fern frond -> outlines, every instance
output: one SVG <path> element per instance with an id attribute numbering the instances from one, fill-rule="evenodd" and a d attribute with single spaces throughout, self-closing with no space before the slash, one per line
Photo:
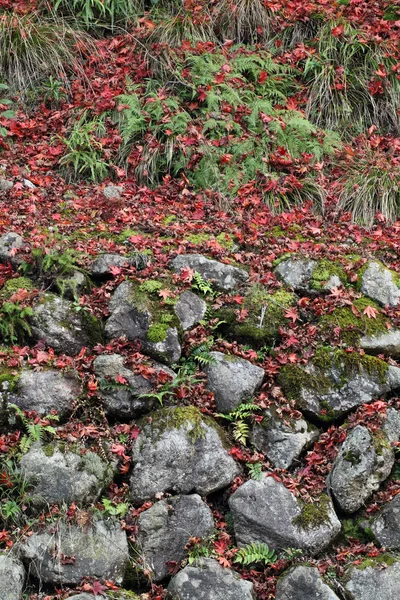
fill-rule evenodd
<path id="1" fill-rule="evenodd" d="M 260 542 L 253 542 L 240 549 L 235 556 L 234 561 L 243 565 L 249 565 L 259 563 L 266 565 L 271 564 L 277 561 L 277 556 L 273 550 L 269 548 L 267 544 Z"/>

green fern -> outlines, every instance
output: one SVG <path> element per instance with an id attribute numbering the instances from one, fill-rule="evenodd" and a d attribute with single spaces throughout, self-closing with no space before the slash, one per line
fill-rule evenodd
<path id="1" fill-rule="evenodd" d="M 27 433 L 21 437 L 20 444 L 20 450 L 22 454 L 26 453 L 34 443 L 41 443 L 45 437 L 45 434 L 55 435 L 56 431 L 54 427 L 48 424 L 44 426 L 41 421 L 35 423 L 34 420 L 28 419 L 25 414 L 17 405 L 10 403 L 9 407 L 15 410 L 16 413 L 20 419 Z M 59 420 L 58 416 L 49 414 L 45 416 L 42 420 L 55 421 Z"/>
<path id="2" fill-rule="evenodd" d="M 201 274 L 197 272 L 195 272 L 192 279 L 192 288 L 200 293 L 205 296 L 210 296 L 213 300 L 217 294 L 211 283 L 203 278 Z"/>
<path id="3" fill-rule="evenodd" d="M 216 363 L 215 359 L 210 353 L 210 346 L 205 343 L 199 346 L 192 351 L 189 358 L 197 363 L 202 366 Z"/>
<path id="4" fill-rule="evenodd" d="M 254 463 L 245 463 L 248 468 L 250 477 L 255 480 L 257 481 L 261 479 L 262 475 L 262 463 L 258 462 Z"/>
<path id="5" fill-rule="evenodd" d="M 267 544 L 260 542 L 253 542 L 240 549 L 234 557 L 234 562 L 239 563 L 245 566 L 260 563 L 264 565 L 272 564 L 277 561 L 277 556 L 273 550 L 269 548 Z"/>
<path id="6" fill-rule="evenodd" d="M 256 412 L 261 410 L 259 406 L 253 403 L 244 403 L 228 414 L 218 413 L 217 416 L 227 420 L 233 424 L 232 430 L 232 434 L 235 440 L 245 445 L 249 436 L 249 426 L 245 421 Z"/>

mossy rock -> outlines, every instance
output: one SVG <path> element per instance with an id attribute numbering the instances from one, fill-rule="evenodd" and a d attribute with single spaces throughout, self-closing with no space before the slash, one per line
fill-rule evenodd
<path id="1" fill-rule="evenodd" d="M 359 570 L 364 570 L 369 567 L 374 568 L 386 566 L 391 566 L 395 564 L 400 561 L 400 558 L 392 555 L 388 553 L 384 553 L 377 556 L 365 558 L 360 564 L 354 566 Z"/>
<path id="2" fill-rule="evenodd" d="M 337 277 L 343 285 L 347 282 L 347 276 L 345 271 L 341 265 L 330 260 L 326 259 L 321 259 L 318 263 L 312 273 L 310 284 L 311 290 L 320 291 L 326 290 L 326 285 L 332 277 Z"/>
<path id="3" fill-rule="evenodd" d="M 327 494 L 322 494 L 316 503 L 304 503 L 300 514 L 294 518 L 293 523 L 302 529 L 307 530 L 319 527 L 330 522 L 330 500 Z"/>
<path id="4" fill-rule="evenodd" d="M 335 309 L 332 313 L 324 315 L 319 319 L 319 324 L 323 333 L 331 335 L 335 328 L 340 327 L 341 331 L 341 339 L 349 346 L 357 346 L 362 336 L 373 337 L 388 331 L 387 325 L 389 321 L 381 312 L 378 304 L 369 298 L 363 297 L 354 301 L 353 304 L 359 315 L 355 314 L 350 306 L 346 306 Z M 367 307 L 371 307 L 377 310 L 378 313 L 375 318 L 369 318 L 364 312 Z"/>
<path id="5" fill-rule="evenodd" d="M 285 311 L 295 304 L 296 299 L 294 295 L 282 289 L 270 294 L 261 285 L 256 285 L 251 288 L 244 301 L 243 308 L 248 311 L 248 315 L 243 322 L 239 322 L 233 308 L 221 308 L 216 315 L 220 321 L 224 321 L 220 327 L 224 334 L 241 342 L 259 347 L 265 345 L 272 344 L 278 336 L 278 328 L 288 322 L 285 316 Z"/>

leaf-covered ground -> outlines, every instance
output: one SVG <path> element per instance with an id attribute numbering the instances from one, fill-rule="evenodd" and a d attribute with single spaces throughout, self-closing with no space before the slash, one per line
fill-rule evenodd
<path id="1" fill-rule="evenodd" d="M 265 1 L 274 35 L 261 27 L 236 39 L 234 30 L 225 29 L 222 39 L 211 25 L 209 4 L 201 1 L 185 2 L 185 16 L 201 34 L 198 39 L 175 40 L 174 48 L 163 43 L 162 29 L 166 22 L 157 13 L 145 11 L 128 26 L 94 35 L 90 47 L 83 48 L 79 69 L 70 64 L 69 79 L 58 86 L 58 97 L 40 83 L 20 93 L 9 85 L 8 94 L 17 116 L 0 118 L 9 135 L 0 138 L 0 174 L 14 183 L 11 189 L 0 192 L 0 235 L 11 230 L 24 236 L 23 275 L 31 277 L 34 289 L 17 288 L 8 300 L 21 308 L 31 306 L 41 290 L 55 286 L 55 278 L 40 266 L 47 254 L 85 271 L 99 253 L 145 252 L 150 260 L 145 270 L 115 266 L 109 279 L 76 298 L 79 307 L 100 318 L 107 318 L 110 295 L 124 279 L 161 281 L 160 299 L 169 298 L 170 262 L 179 253 L 197 253 L 248 269 L 251 283 L 262 284 L 270 294 L 283 287 L 272 271 L 282 258 L 294 253 L 340 266 L 348 282 L 326 294 L 299 296 L 285 315 L 274 343 L 256 348 L 222 336 L 217 311 L 223 304 L 233 308 L 239 322 L 247 317 L 242 293 L 206 295 L 210 308 L 205 322 L 185 334 L 181 366 L 187 364 L 194 349 L 207 342 L 208 348 L 240 356 L 265 369 L 266 379 L 254 402 L 262 409 L 274 405 L 282 417 L 300 417 L 296 401 L 285 396 L 279 384 L 279 373 L 285 365 L 306 365 L 321 346 L 363 353 L 349 342 L 349 327 L 325 318 L 340 308 L 349 309 L 366 328 L 378 320 L 400 328 L 400 310 L 380 307 L 371 300 L 358 306 L 360 271 L 372 257 L 400 274 L 400 224 L 397 220 L 400 173 L 400 93 L 400 13 L 393 2 L 350 0 L 331 2 Z M 87 523 L 95 511 L 118 516 L 118 506 L 126 505 L 121 523 L 133 542 L 137 531 L 136 517 L 151 504 L 136 508 L 129 504 L 128 476 L 131 468 L 131 448 L 139 432 L 138 423 L 108 422 L 103 413 L 92 361 L 102 353 L 118 352 L 139 368 L 143 357 L 139 343 L 121 339 L 84 349 L 76 356 L 59 355 L 24 332 L 15 340 L 2 331 L 1 368 L 13 373 L 21 366 L 78 371 L 86 391 L 77 401 L 72 419 L 57 429 L 57 438 L 71 444 L 79 439 L 92 448 L 118 456 L 120 474 L 103 495 L 106 500 L 84 510 L 73 503 L 65 514 L 70 522 Z M 269 567 L 240 568 L 234 561 L 237 550 L 227 514 L 227 497 L 260 466 L 306 501 L 316 500 L 326 488 L 326 478 L 348 430 L 362 423 L 373 432 L 381 427 L 388 405 L 400 408 L 399 398 L 362 405 L 343 422 L 330 424 L 294 468 L 279 471 L 249 444 L 234 441 L 230 425 L 218 416 L 234 444 L 231 454 L 244 470 L 227 491 L 209 499 L 218 530 L 209 552 L 225 566 L 232 566 L 253 583 L 259 600 L 273 599 L 277 577 L 302 557 L 282 555 Z M 346 565 L 383 553 L 357 524 L 361 516 L 367 518 L 400 492 L 400 471 L 396 462 L 393 472 L 357 518 L 344 520 L 342 533 L 329 552 L 313 560 L 323 574 L 340 577 Z M 18 503 L 19 513 L 0 517 L 0 549 L 9 549 L 36 525 L 59 517 L 62 510 L 58 505 L 36 515 L 18 494 L 10 465 L 19 457 L 23 427 L 0 434 L 0 491 Z M 378 170 L 373 186 L 389 173 L 389 209 L 374 199 L 366 213 L 354 211 L 350 193 L 363 183 L 355 177 Z M 216 416 L 215 403 L 198 368 L 196 384 L 184 380 L 172 391 L 173 403 L 198 406 L 204 414 Z M 89 126 L 90 145 L 102 167 L 93 173 L 87 165 L 77 177 L 68 142 L 77 122 Z M 351 41 L 351 49 L 372 64 L 369 52 L 373 49 L 377 67 L 365 73 L 368 94 L 351 77 L 358 62 L 341 64 L 340 45 Z M 314 83 L 328 63 L 332 69 L 326 83 L 335 98 L 348 92 L 349 108 L 335 116 L 321 101 Z M 0 10 L 20 16 L 37 10 L 38 2 L 0 2 Z M 67 599 L 70 590 L 31 590 L 26 593 L 31 600 Z M 138 589 L 146 599 L 159 600 L 166 597 L 164 586 L 140 581 Z M 174 294 L 194 288 L 192 271 L 173 276 Z M 0 265 L 0 295 L 12 279 L 22 276 L 9 265 Z M 88 592 L 115 588 L 113 582 L 87 581 L 79 588 Z M 120 198 L 107 199 L 102 192 L 108 184 L 121 186 Z M 51 423 L 32 414 L 27 417 L 45 427 Z M 261 102 L 256 115 L 253 103 Z M 367 108 L 371 97 L 376 106 Z M 395 366 L 395 359 L 382 357 Z"/>

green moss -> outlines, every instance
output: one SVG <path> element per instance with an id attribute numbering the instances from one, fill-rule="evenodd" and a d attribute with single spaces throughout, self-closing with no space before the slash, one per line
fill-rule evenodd
<path id="1" fill-rule="evenodd" d="M 106 594 L 106 598 L 109 600 L 141 600 L 141 597 L 135 593 L 131 591 L 119 589 L 118 591 L 111 591 L 105 592 Z M 137 577 L 136 580 L 137 582 Z"/>
<path id="2" fill-rule="evenodd" d="M 159 281 L 155 280 L 147 280 L 145 281 L 139 285 L 139 291 L 142 292 L 150 294 L 158 293 L 163 287 L 163 283 Z"/>
<path id="3" fill-rule="evenodd" d="M 294 255 L 291 253 L 284 253 L 273 261 L 273 266 L 274 268 L 278 266 L 279 264 L 292 257 Z"/>
<path id="4" fill-rule="evenodd" d="M 15 393 L 18 389 L 18 385 L 20 374 L 15 375 L 14 370 L 8 367 L 2 366 L 0 368 L 0 391 L 6 391 L 9 393 Z"/>
<path id="5" fill-rule="evenodd" d="M 42 450 L 46 457 L 52 457 L 54 454 L 55 448 L 53 444 L 46 444 L 42 446 Z"/>
<path id="6" fill-rule="evenodd" d="M 310 284 L 311 288 L 319 291 L 323 289 L 325 285 L 332 276 L 338 276 L 342 283 L 344 283 L 348 280 L 345 272 L 343 268 L 338 264 L 331 261 L 327 259 L 321 259 L 313 271 L 311 280 Z"/>
<path id="7" fill-rule="evenodd" d="M 301 402 L 302 389 L 313 390 L 322 395 L 333 389 L 340 389 L 356 372 L 365 371 L 371 376 L 378 378 L 381 383 L 385 381 L 388 367 L 387 363 L 377 358 L 367 355 L 362 355 L 355 352 L 349 353 L 339 349 L 334 351 L 330 348 L 319 348 L 311 362 L 308 370 L 297 365 L 287 365 L 282 368 L 278 377 L 278 381 L 288 399 L 293 399 Z M 319 415 L 321 419 L 330 421 L 335 417 L 335 413 L 329 404 L 322 397 L 320 404 L 325 413 Z M 341 371 L 341 381 L 335 381 L 330 378 L 330 372 L 333 367 Z"/>
<path id="8" fill-rule="evenodd" d="M 379 430 L 372 434 L 373 441 L 374 443 L 375 451 L 377 455 L 381 455 L 388 451 L 390 451 L 392 447 L 387 437 L 383 431 Z"/>
<path id="9" fill-rule="evenodd" d="M 158 343 L 164 341 L 166 337 L 169 325 L 164 323 L 156 323 L 149 326 L 146 338 L 148 342 L 154 343 Z"/>
<path id="10" fill-rule="evenodd" d="M 87 310 L 82 310 L 80 313 L 82 321 L 83 326 L 85 331 L 88 335 L 90 339 L 90 343 L 93 347 L 103 342 L 103 335 L 102 326 L 99 320 Z"/>
<path id="11" fill-rule="evenodd" d="M 368 557 L 358 565 L 355 565 L 358 570 L 364 570 L 369 567 L 374 568 L 383 565 L 391 566 L 400 560 L 396 557 L 387 553 L 386 553 L 373 557 Z"/>
<path id="12" fill-rule="evenodd" d="M 365 335 L 370 336 L 375 336 L 387 332 L 386 324 L 388 321 L 381 312 L 378 305 L 373 301 L 364 297 L 354 301 L 354 306 L 359 312 L 359 316 L 355 315 L 349 306 L 338 308 L 331 313 L 323 316 L 320 320 L 321 330 L 328 334 L 334 329 L 332 328 L 340 327 L 341 331 L 341 337 L 346 344 L 350 346 L 354 346 L 358 344 L 361 337 Z M 369 306 L 374 308 L 379 311 L 376 318 L 370 318 L 362 312 Z"/>
<path id="13" fill-rule="evenodd" d="M 177 219 L 176 215 L 172 214 L 165 216 L 162 221 L 163 226 L 167 226 L 171 223 L 175 222 Z"/>
<path id="14" fill-rule="evenodd" d="M 225 322 L 222 326 L 222 330 L 228 335 L 238 340 L 252 345 L 261 346 L 273 342 L 278 335 L 278 327 L 288 322 L 284 316 L 286 310 L 294 304 L 295 298 L 293 294 L 281 289 L 272 294 L 268 293 L 262 286 L 254 285 L 250 290 L 243 303 L 243 308 L 248 311 L 248 315 L 243 322 L 238 322 L 234 309 L 228 308 L 220 309 L 217 313 L 218 319 Z"/>
<path id="15" fill-rule="evenodd" d="M 298 526 L 302 529 L 308 530 L 325 524 L 330 521 L 329 512 L 329 507 L 330 503 L 329 498 L 326 494 L 322 494 L 318 502 L 305 504 L 303 506 L 300 514 L 293 519 L 292 523 Z"/>
<path id="16" fill-rule="evenodd" d="M 225 432 L 212 417 L 202 414 L 198 408 L 194 406 L 176 406 L 163 408 L 156 411 L 151 415 L 152 419 L 151 424 L 157 433 L 157 437 L 167 430 L 185 428 L 188 439 L 193 443 L 205 437 L 205 425 L 209 426 L 215 429 L 220 436 L 221 440 L 226 448 L 230 447 Z M 144 417 L 142 424 L 147 421 Z"/>
<path id="17" fill-rule="evenodd" d="M 233 237 L 228 233 L 222 232 L 215 237 L 212 234 L 204 233 L 192 234 L 187 235 L 185 239 L 195 245 L 200 245 L 211 241 L 216 240 L 221 247 L 227 250 L 231 250 L 234 248 L 235 244 Z"/>
<path id="18" fill-rule="evenodd" d="M 6 300 L 10 298 L 16 292 L 21 289 L 25 289 L 30 292 L 34 287 L 32 282 L 29 278 L 25 277 L 20 277 L 16 278 L 7 280 L 2 289 L 1 290 L 0 295 L 1 299 Z"/>

